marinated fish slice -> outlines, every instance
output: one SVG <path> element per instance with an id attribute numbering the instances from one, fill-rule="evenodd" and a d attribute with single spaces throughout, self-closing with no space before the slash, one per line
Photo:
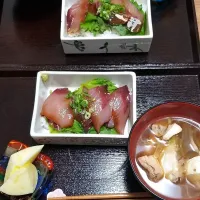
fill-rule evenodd
<path id="1" fill-rule="evenodd" d="M 88 12 L 89 12 L 95 15 L 97 14 L 98 6 L 99 8 L 100 4 L 99 0 L 95 0 L 91 3 L 90 2 L 88 8 Z"/>
<path id="2" fill-rule="evenodd" d="M 97 12 L 97 8 L 95 3 L 91 3 L 93 4 L 89 4 L 88 8 L 88 12 L 94 14 L 95 16 Z"/>
<path id="3" fill-rule="evenodd" d="M 65 128 L 70 127 L 73 125 L 74 119 L 74 114 L 72 109 L 70 106 L 71 101 L 70 99 L 66 99 L 66 95 L 67 95 L 69 91 L 67 88 L 63 88 L 61 89 L 57 89 L 52 93 L 50 95 L 45 101 L 42 107 L 41 115 L 44 116 L 51 121 L 60 126 L 58 127 Z"/>
<path id="4" fill-rule="evenodd" d="M 132 32 L 136 33 L 140 31 L 143 25 L 144 21 L 144 14 L 139 10 L 136 7 L 130 0 L 111 0 L 111 3 L 120 5 L 125 7 L 125 12 L 123 13 L 118 14 L 113 16 L 110 23 L 113 25 L 120 24 L 126 24 L 127 22 L 127 28 Z"/>
<path id="5" fill-rule="evenodd" d="M 84 130 L 87 134 L 88 130 L 92 127 L 92 120 L 90 117 L 89 119 L 85 118 L 85 114 L 77 113 L 79 114 L 75 114 L 75 119 L 79 122 L 80 122 L 83 127 Z"/>
<path id="6" fill-rule="evenodd" d="M 144 21 L 144 14 L 135 7 L 135 5 L 128 0 L 123 0 L 123 5 L 124 5 L 126 10 L 126 14 L 129 16 L 137 19 L 140 20 L 140 21 L 143 25 Z"/>
<path id="7" fill-rule="evenodd" d="M 133 17 L 139 19 L 141 22 L 142 24 L 144 21 L 144 14 L 136 8 L 134 4 L 129 1 L 131 0 L 111 0 L 112 5 L 113 4 L 124 5 L 126 10 L 126 14 L 130 17 Z"/>
<path id="8" fill-rule="evenodd" d="M 124 5 L 124 0 L 111 0 L 112 5 L 113 4 Z"/>
<path id="9" fill-rule="evenodd" d="M 106 124 L 105 123 L 106 127 L 110 128 L 114 128 L 114 124 L 113 117 L 111 117 L 111 118 Z"/>
<path id="10" fill-rule="evenodd" d="M 89 94 L 91 98 L 91 102 L 89 104 L 89 110 L 92 110 L 91 118 L 95 129 L 99 134 L 100 130 L 100 129 L 102 125 L 109 121 L 112 115 L 111 110 L 111 108 L 109 104 L 109 94 L 107 94 L 107 91 L 105 86 L 99 86 L 88 90 L 88 94 Z"/>
<path id="11" fill-rule="evenodd" d="M 110 101 L 110 105 L 112 109 L 112 117 L 114 122 L 114 126 L 116 130 L 119 134 L 123 134 L 124 133 L 124 129 L 129 115 L 130 109 L 130 96 L 129 91 L 127 86 L 124 86 L 119 88 L 111 94 Z"/>
<path id="12" fill-rule="evenodd" d="M 126 15 L 122 14 L 117 14 L 113 15 L 110 19 L 109 22 L 111 25 L 115 25 L 126 24 L 127 23 L 129 19 Z"/>
<path id="13" fill-rule="evenodd" d="M 67 20 L 66 18 L 67 26 L 67 30 L 68 34 L 72 34 L 76 33 L 80 31 L 80 25 L 83 21 L 84 22 L 86 14 L 87 14 L 88 10 L 89 3 L 88 0 L 79 0 L 78 2 L 73 5 L 72 6 L 68 11 L 67 14 Z"/>

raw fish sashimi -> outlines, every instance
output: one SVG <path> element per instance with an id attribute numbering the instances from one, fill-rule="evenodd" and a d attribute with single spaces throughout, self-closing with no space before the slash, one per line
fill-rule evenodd
<path id="1" fill-rule="evenodd" d="M 113 4 L 124 5 L 124 0 L 111 0 L 112 5 Z"/>
<path id="2" fill-rule="evenodd" d="M 133 17 L 139 19 L 143 24 L 144 20 L 144 14 L 136 8 L 134 4 L 129 1 L 131 0 L 111 0 L 112 5 L 113 4 L 124 5 L 125 9 L 125 14 L 130 17 Z"/>
<path id="3" fill-rule="evenodd" d="M 93 3 L 89 3 L 88 12 L 89 12 L 95 15 L 97 14 L 98 6 L 99 8 L 100 4 L 99 0 L 94 0 Z"/>
<path id="4" fill-rule="evenodd" d="M 110 128 L 114 128 L 114 124 L 113 117 L 110 118 L 112 119 L 108 120 L 110 121 L 105 124 L 106 126 L 106 127 Z"/>
<path id="5" fill-rule="evenodd" d="M 112 109 L 112 117 L 114 124 L 114 126 L 117 132 L 121 134 L 125 133 L 124 132 L 124 130 L 126 123 L 126 122 L 128 118 L 130 110 L 130 98 L 129 91 L 127 86 L 124 86 L 119 88 L 111 94 L 110 101 L 110 105 Z"/>
<path id="6" fill-rule="evenodd" d="M 110 120 L 112 114 L 111 112 L 111 108 L 109 104 L 109 94 L 107 94 L 107 91 L 105 86 L 99 86 L 88 90 L 88 94 L 89 94 L 91 98 L 91 102 L 89 106 L 92 111 L 92 113 L 91 117 L 93 125 L 96 131 L 99 133 L 102 125 Z"/>
<path id="7" fill-rule="evenodd" d="M 72 108 L 70 106 L 71 101 L 70 99 L 66 99 L 66 95 L 67 95 L 69 91 L 67 88 L 63 88 L 61 89 L 56 89 L 45 101 L 42 108 L 41 115 L 46 117 L 49 120 L 57 124 L 59 127 L 64 128 L 71 127 L 73 124 L 74 120 L 74 116 Z"/>
<path id="8" fill-rule="evenodd" d="M 142 24 L 144 21 L 144 14 L 136 8 L 134 4 L 129 1 L 131 0 L 123 0 L 126 11 L 126 14 L 131 17 L 139 19 L 141 22 Z"/>
<path id="9" fill-rule="evenodd" d="M 97 12 L 97 8 L 95 3 L 91 3 L 93 4 L 89 4 L 88 11 L 88 12 L 94 14 L 95 16 Z"/>
<path id="10" fill-rule="evenodd" d="M 80 24 L 83 22 L 84 22 L 86 14 L 87 14 L 88 10 L 89 3 L 88 0 L 79 0 L 78 2 L 73 5 L 72 6 L 68 11 L 67 14 L 67 31 L 70 35 L 71 34 L 79 32 L 80 28 Z"/>
<path id="11" fill-rule="evenodd" d="M 88 132 L 88 131 L 92 126 L 92 119 L 91 118 L 87 119 L 86 119 L 84 114 L 78 113 L 79 114 L 75 114 L 75 119 L 79 122 L 80 122 L 83 127 L 84 131 L 87 132 Z"/>

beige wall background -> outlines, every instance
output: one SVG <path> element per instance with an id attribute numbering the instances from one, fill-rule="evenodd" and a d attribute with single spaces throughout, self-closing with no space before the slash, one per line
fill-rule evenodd
<path id="1" fill-rule="evenodd" d="M 197 17 L 198 26 L 199 34 L 200 32 L 200 0 L 194 0 L 195 2 L 196 13 Z M 200 34 L 199 35 L 200 38 Z"/>

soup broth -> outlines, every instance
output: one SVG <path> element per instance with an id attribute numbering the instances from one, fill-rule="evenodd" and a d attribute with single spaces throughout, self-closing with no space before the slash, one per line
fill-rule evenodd
<path id="1" fill-rule="evenodd" d="M 138 168 L 143 178 L 150 186 L 154 190 L 162 194 L 171 198 L 178 198 L 183 199 L 200 197 L 200 132 L 200 128 L 199 124 L 187 119 L 176 117 L 170 118 L 165 118 L 150 124 L 141 136 L 138 142 L 136 151 L 137 155 L 137 162 Z"/>

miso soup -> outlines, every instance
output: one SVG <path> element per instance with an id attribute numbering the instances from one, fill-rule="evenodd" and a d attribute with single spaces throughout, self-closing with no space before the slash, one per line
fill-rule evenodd
<path id="1" fill-rule="evenodd" d="M 156 191 L 162 194 L 171 198 L 189 198 L 200 197 L 200 129 L 200 125 L 192 121 L 184 118 L 174 117 L 172 118 L 165 118 L 161 120 L 156 121 L 149 126 L 140 137 L 138 142 L 136 151 L 137 155 L 137 164 L 140 172 L 145 181 Z"/>

